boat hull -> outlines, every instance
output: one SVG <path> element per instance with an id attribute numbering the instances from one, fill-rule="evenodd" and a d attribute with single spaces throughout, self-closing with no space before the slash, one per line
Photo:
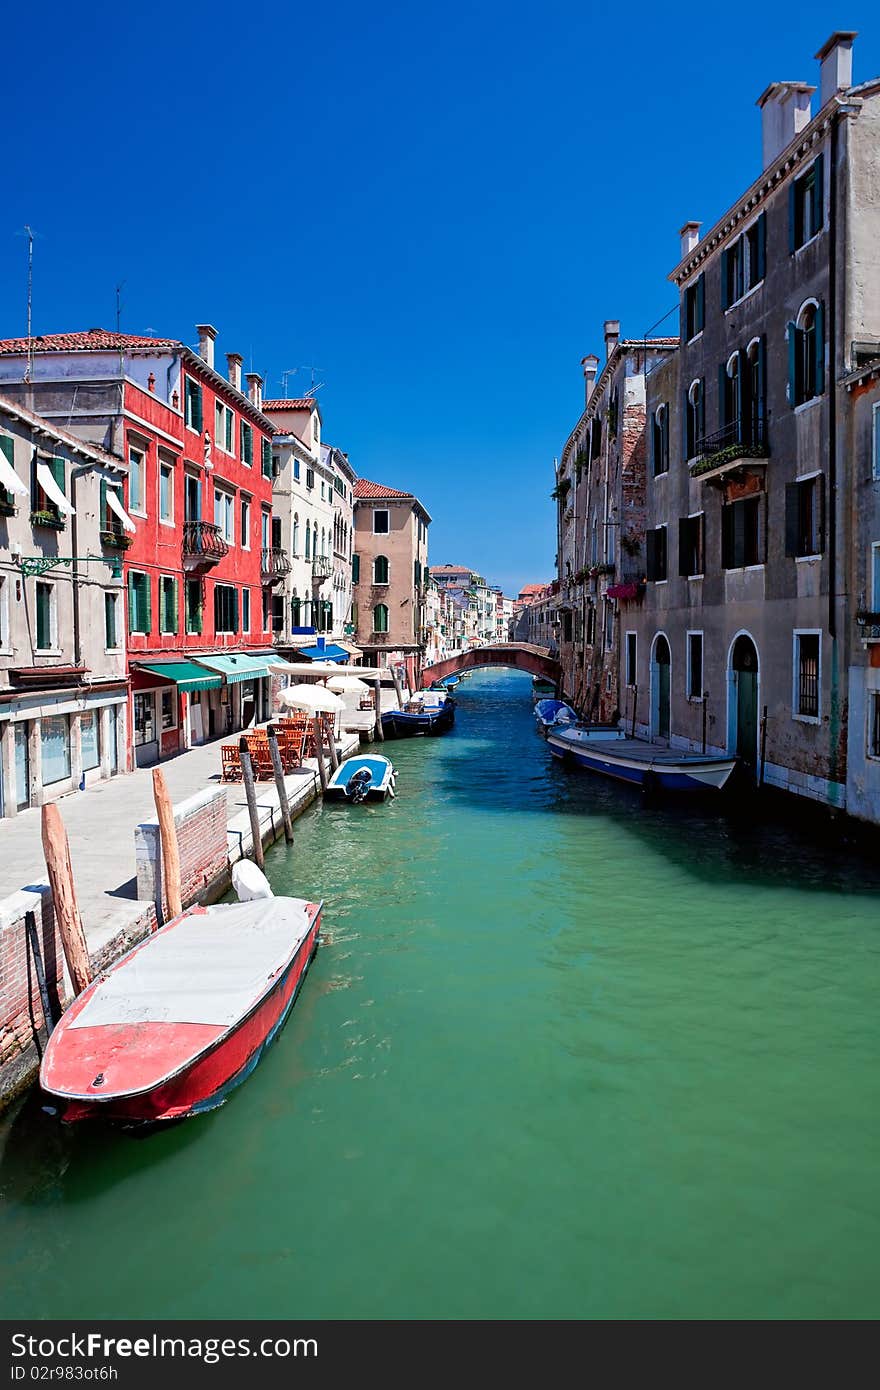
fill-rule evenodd
<path id="1" fill-rule="evenodd" d="M 722 789 L 736 765 L 736 759 L 684 754 L 679 756 L 665 749 L 652 750 L 649 744 L 633 748 L 637 741 L 621 737 L 617 748 L 613 742 L 597 738 L 572 739 L 569 733 L 585 731 L 555 731 L 548 732 L 548 743 L 554 756 L 590 771 L 644 788 L 656 788 L 665 792 L 691 792 Z"/>
<path id="2" fill-rule="evenodd" d="M 415 713 L 398 710 L 388 711 L 382 715 L 382 725 L 384 736 L 400 738 L 424 735 L 438 735 L 448 732 L 454 725 L 454 708 L 445 703 L 441 709 Z"/>
<path id="3" fill-rule="evenodd" d="M 390 760 L 376 755 L 358 756 L 345 760 L 331 777 L 324 795 L 328 800 L 348 800 L 347 786 L 350 777 L 360 769 L 369 769 L 373 776 L 373 780 L 368 789 L 365 799 L 372 801 L 384 801 L 390 796 L 393 790 L 395 774 Z"/>

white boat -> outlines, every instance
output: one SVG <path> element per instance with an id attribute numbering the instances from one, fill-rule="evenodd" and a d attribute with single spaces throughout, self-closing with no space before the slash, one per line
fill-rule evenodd
<path id="1" fill-rule="evenodd" d="M 355 804 L 368 800 L 384 800 L 394 796 L 395 771 L 390 760 L 380 755 L 370 754 L 357 756 L 344 760 L 330 777 L 325 796 L 330 799 L 347 800 Z"/>
<path id="2" fill-rule="evenodd" d="M 692 791 L 723 788 L 738 761 L 735 757 L 686 753 L 640 739 L 627 737 L 622 728 L 616 738 L 609 738 L 606 731 L 600 731 L 597 738 L 590 729 L 571 728 L 549 729 L 547 740 L 555 757 L 610 777 L 648 788 L 655 787 L 665 791 Z"/>

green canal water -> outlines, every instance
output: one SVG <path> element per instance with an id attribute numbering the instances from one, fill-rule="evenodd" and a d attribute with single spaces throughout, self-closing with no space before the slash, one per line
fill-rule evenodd
<path id="1" fill-rule="evenodd" d="M 0 1125 L 2 1315 L 54 1317 L 875 1317 L 880 1311 L 880 1076 L 877 1017 L 880 994 L 880 871 L 864 859 L 771 823 L 705 809 L 643 808 L 636 792 L 558 767 L 533 731 L 528 679 L 486 671 L 461 684 L 457 729 L 445 738 L 386 745 L 399 769 L 397 801 L 387 806 L 315 808 L 298 822 L 293 853 L 276 846 L 267 860 L 275 890 L 326 899 L 324 941 L 284 1033 L 253 1075 L 221 1110 L 143 1140 L 97 1130 L 61 1130 L 32 1099 Z"/>

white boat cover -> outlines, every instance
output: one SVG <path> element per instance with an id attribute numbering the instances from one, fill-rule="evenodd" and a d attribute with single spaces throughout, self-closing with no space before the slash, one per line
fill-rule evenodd
<path id="1" fill-rule="evenodd" d="M 238 904 L 218 905 L 183 917 L 170 929 L 161 931 L 102 981 L 69 1027 L 123 1026 L 141 1023 L 185 1023 L 229 1026 L 241 1018 L 264 992 L 273 973 L 283 967 L 310 930 L 311 921 L 304 900 L 280 897 Z"/>
<path id="2" fill-rule="evenodd" d="M 75 509 L 57 484 L 53 475 L 47 465 L 42 462 L 38 462 L 36 472 L 38 482 L 48 498 L 52 501 L 63 514 L 75 515 Z"/>
<path id="3" fill-rule="evenodd" d="M 106 495 L 107 504 L 119 519 L 122 523 L 124 529 L 133 533 L 137 530 L 131 518 L 125 509 L 121 500 L 113 488 L 119 485 L 108 484 Z"/>

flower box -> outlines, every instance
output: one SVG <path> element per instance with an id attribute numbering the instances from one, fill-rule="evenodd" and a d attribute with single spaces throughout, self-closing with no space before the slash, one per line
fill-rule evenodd
<path id="1" fill-rule="evenodd" d="M 30 515 L 30 521 L 32 525 L 60 531 L 65 529 L 66 524 L 64 519 L 58 512 L 45 510 L 32 511 Z"/>

